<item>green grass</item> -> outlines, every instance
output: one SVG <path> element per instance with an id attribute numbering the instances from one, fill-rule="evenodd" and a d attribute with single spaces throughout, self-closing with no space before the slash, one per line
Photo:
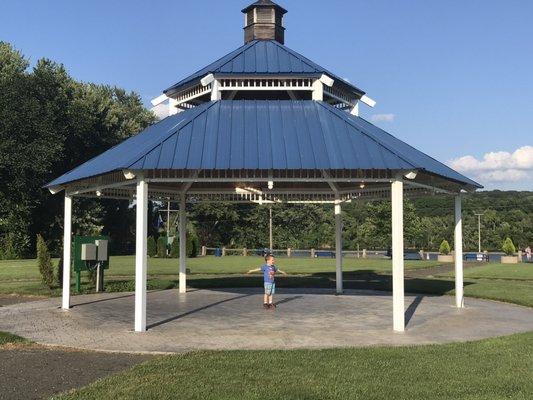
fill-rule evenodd
<path id="1" fill-rule="evenodd" d="M 533 264 L 506 265 L 502 264 L 482 264 L 465 270 L 465 294 L 469 296 L 504 301 L 533 307 Z M 209 257 L 188 259 L 189 272 L 188 279 L 189 286 L 197 288 L 249 287 L 262 285 L 260 273 L 250 276 L 244 272 L 261 265 L 261 257 L 250 257 L 230 256 L 222 258 Z M 277 264 L 284 270 L 289 273 L 290 277 L 280 277 L 277 284 L 281 288 L 334 288 L 335 264 L 334 259 L 280 258 Z M 9 294 L 13 293 L 31 295 L 59 296 L 61 292 L 60 288 L 49 289 L 41 283 L 35 259 L 20 261 L 0 261 L 0 294 Z M 391 261 L 386 259 L 363 259 L 345 258 L 344 263 L 345 288 L 361 289 L 391 290 Z M 129 256 L 111 257 L 111 266 L 106 276 L 107 291 L 134 291 L 134 256 Z M 178 287 L 178 259 L 158 259 L 149 259 L 148 272 L 149 276 L 148 289 L 169 289 Z M 418 278 L 407 278 L 405 286 L 407 292 L 437 294 L 454 294 L 453 272 L 435 276 L 436 277 Z M 438 265 L 437 261 L 406 261 L 406 271 L 426 268 Z M 82 284 L 82 293 L 90 293 L 94 289 L 84 277 Z"/>
<path id="2" fill-rule="evenodd" d="M 105 378 L 87 387 L 58 398 L 63 400 L 120 399 L 200 399 L 204 400 L 313 399 L 415 399 L 531 399 L 533 395 L 533 360 L 531 350 L 533 343 L 532 333 L 475 342 L 413 347 L 391 347 L 357 348 L 333 350 L 198 352 L 160 358 L 138 366 L 121 374 Z"/>
<path id="3" fill-rule="evenodd" d="M 22 343 L 26 343 L 29 342 L 25 339 L 16 335 L 9 333 L 4 332 L 0 332 L 0 348 L 8 344 Z"/>
<path id="4" fill-rule="evenodd" d="M 56 296 L 60 294 L 59 288 L 50 289 L 41 284 L 36 260 L 0 261 L 0 294 L 24 294 Z M 235 276 L 244 275 L 249 269 L 256 268 L 261 265 L 262 261 L 261 257 L 248 257 L 231 256 L 222 258 L 209 257 L 188 259 L 188 268 L 191 276 Z M 335 259 L 323 259 L 285 258 L 279 260 L 280 267 L 292 275 L 308 275 L 324 273 L 335 273 Z M 152 288 L 167 288 L 173 280 L 177 279 L 178 269 L 178 259 L 160 259 L 155 258 L 149 259 L 148 268 L 149 278 L 156 280 Z M 113 280 L 123 281 L 133 280 L 135 269 L 133 256 L 117 256 L 110 259 L 110 270 L 105 272 L 109 283 Z M 383 273 L 391 271 L 391 260 L 357 259 L 346 258 L 344 271 L 350 272 L 368 270 Z M 405 269 L 416 269 L 437 265 L 435 261 L 408 261 Z M 121 283 L 109 287 L 132 287 L 132 285 Z M 58 260 L 54 259 L 52 264 L 57 265 Z M 85 285 L 84 290 L 90 289 Z M 256 284 L 250 281 L 250 285 Z"/>

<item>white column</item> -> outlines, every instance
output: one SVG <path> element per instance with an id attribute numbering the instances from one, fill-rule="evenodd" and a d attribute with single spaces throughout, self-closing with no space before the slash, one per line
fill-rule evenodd
<path id="1" fill-rule="evenodd" d="M 70 274 L 71 268 L 71 257 L 72 235 L 72 198 L 65 192 L 64 213 L 64 226 L 63 249 L 63 281 L 62 304 L 62 308 L 66 310 L 70 309 L 70 290 L 71 278 Z"/>
<path id="2" fill-rule="evenodd" d="M 313 83 L 312 88 L 312 100 L 317 101 L 323 101 L 324 95 L 324 84 L 318 79 Z"/>
<path id="3" fill-rule="evenodd" d="M 216 80 L 213 80 L 212 84 L 211 101 L 217 101 L 222 99 L 222 94 L 220 90 L 220 84 L 219 80 L 215 79 Z"/>
<path id="4" fill-rule="evenodd" d="M 395 331 L 402 332 L 405 330 L 405 319 L 404 315 L 405 311 L 404 300 L 404 251 L 403 228 L 403 182 L 400 180 L 394 180 L 391 185 L 392 219 L 392 251 L 393 293 L 393 326 Z"/>
<path id="5" fill-rule="evenodd" d="M 337 197 L 334 208 L 335 214 L 335 238 L 336 260 L 336 294 L 343 294 L 343 273 L 342 269 L 343 265 L 342 252 L 342 223 L 341 204 L 339 199 Z"/>
<path id="6" fill-rule="evenodd" d="M 136 208 L 136 246 L 135 269 L 135 332 L 142 332 L 146 331 L 146 308 L 147 286 L 147 246 L 148 206 L 148 185 L 142 176 L 138 178 L 137 185 Z"/>
<path id="7" fill-rule="evenodd" d="M 461 195 L 457 195 L 455 198 L 455 233 L 454 237 L 455 241 L 454 245 L 455 263 L 455 283 L 456 305 L 457 308 L 464 308 L 463 279 L 463 246 L 462 223 L 462 202 Z"/>
<path id="8" fill-rule="evenodd" d="M 360 111 L 359 110 L 359 104 L 360 103 L 356 102 L 355 106 L 351 109 L 350 114 L 355 116 L 359 116 Z"/>
<path id="9" fill-rule="evenodd" d="M 184 193 L 180 198 L 179 219 L 179 245 L 180 249 L 179 256 L 179 293 L 186 293 L 186 262 L 187 258 L 186 249 L 186 198 Z"/>

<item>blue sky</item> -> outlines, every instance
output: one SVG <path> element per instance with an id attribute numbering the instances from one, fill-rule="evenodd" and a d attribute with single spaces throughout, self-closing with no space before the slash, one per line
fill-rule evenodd
<path id="1" fill-rule="evenodd" d="M 533 190 L 533 23 L 533 2 L 528 0 L 445 0 L 366 1 L 358 0 L 279 0 L 280 4 L 289 10 L 286 20 L 286 44 L 366 91 L 377 103 L 375 110 L 363 106 L 362 115 L 401 139 L 442 161 L 446 162 L 490 188 Z M 252 0 L 143 1 L 139 0 L 117 1 L 26 0 L 22 1 L 3 1 L 0 5 L 0 39 L 11 43 L 33 61 L 45 56 L 65 65 L 73 77 L 85 81 L 117 85 L 139 93 L 147 104 L 165 88 L 237 47 L 243 43 L 243 18 L 240 10 Z"/>

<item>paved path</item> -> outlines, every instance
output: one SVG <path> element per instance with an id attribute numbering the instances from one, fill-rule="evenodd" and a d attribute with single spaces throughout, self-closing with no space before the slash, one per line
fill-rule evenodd
<path id="1" fill-rule="evenodd" d="M 178 352 L 201 349 L 283 349 L 383 345 L 411 345 L 473 340 L 533 330 L 533 309 L 491 301 L 467 299 L 467 309 L 459 310 L 453 307 L 454 297 L 415 295 L 406 297 L 407 330 L 404 334 L 392 332 L 392 300 L 390 294 L 370 291 L 347 291 L 346 295 L 336 296 L 329 290 L 285 289 L 277 296 L 278 310 L 262 310 L 262 292 L 258 289 L 229 289 L 225 290 L 197 290 L 181 295 L 175 290 L 149 292 L 147 321 L 150 328 L 146 333 L 133 333 L 134 299 L 133 294 L 121 293 L 73 296 L 73 308 L 67 312 L 60 309 L 60 298 L 9 306 L 0 308 L 0 330 L 14 333 L 43 344 L 60 345 L 95 350 L 138 352 Z"/>
<path id="2" fill-rule="evenodd" d="M 101 378 L 121 371 L 152 358 L 151 356 L 145 355 L 115 354 L 111 356 L 105 353 L 66 350 L 24 345 L 9 347 L 4 349 L 0 348 L 0 399 L 5 400 L 21 400 L 44 399 L 50 396 L 85 386 Z"/>

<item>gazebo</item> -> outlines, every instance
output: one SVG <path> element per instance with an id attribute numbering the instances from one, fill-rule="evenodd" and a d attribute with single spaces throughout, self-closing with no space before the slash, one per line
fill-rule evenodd
<path id="1" fill-rule="evenodd" d="M 194 202 L 225 202 L 267 204 L 280 203 L 327 203 L 334 207 L 336 241 L 336 293 L 343 293 L 342 223 L 341 208 L 343 204 L 361 199 L 390 198 L 392 203 L 393 326 L 395 331 L 404 331 L 404 272 L 403 197 L 445 193 L 455 198 L 455 305 L 463 308 L 463 270 L 461 192 L 476 190 L 480 185 L 359 117 L 359 104 L 374 107 L 375 103 L 360 89 L 285 46 L 284 9 L 270 0 L 260 0 L 245 9 L 245 45 L 164 91 L 163 95 L 153 101 L 154 106 L 166 110 L 167 117 L 111 149 L 46 185 L 52 193 L 64 192 L 64 256 L 62 309 L 70 309 L 71 218 L 73 197 L 86 197 L 121 199 L 136 203 L 135 314 L 135 331 L 146 331 L 147 261 L 147 200 L 179 202 L 179 293 L 186 293 L 186 204 Z"/>

